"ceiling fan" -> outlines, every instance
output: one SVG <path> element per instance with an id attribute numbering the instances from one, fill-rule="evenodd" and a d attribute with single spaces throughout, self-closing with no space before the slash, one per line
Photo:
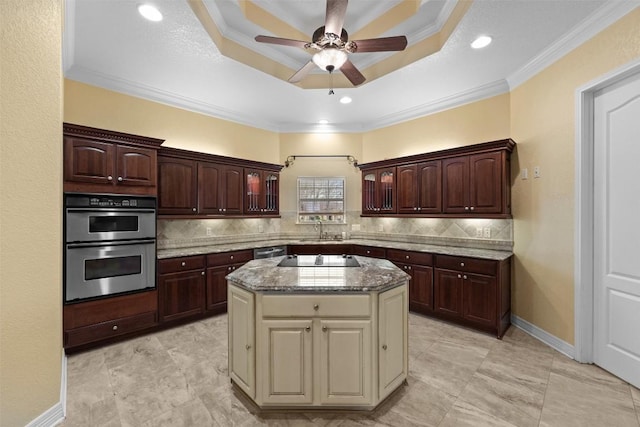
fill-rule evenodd
<path id="1" fill-rule="evenodd" d="M 405 36 L 398 36 L 349 41 L 347 32 L 343 26 L 348 0 L 327 0 L 326 9 L 325 25 L 314 31 L 311 42 L 260 35 L 254 37 L 257 42 L 297 47 L 316 51 L 311 60 L 296 72 L 288 81 L 295 84 L 300 81 L 316 66 L 331 73 L 339 69 L 354 86 L 362 84 L 366 79 L 348 58 L 349 53 L 377 52 L 388 51 L 403 51 L 407 45 L 407 40 Z"/>

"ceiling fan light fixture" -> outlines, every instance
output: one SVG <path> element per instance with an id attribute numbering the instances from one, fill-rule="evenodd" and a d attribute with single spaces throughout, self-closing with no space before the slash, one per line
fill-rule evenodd
<path id="1" fill-rule="evenodd" d="M 482 35 L 484 36 L 480 36 L 474 40 L 471 44 L 471 47 L 475 49 L 479 49 L 483 48 L 487 46 L 492 42 L 492 38 L 490 36 Z"/>
<path id="2" fill-rule="evenodd" d="M 148 20 L 155 22 L 160 22 L 163 18 L 162 13 L 154 6 L 150 4 L 142 4 L 138 6 L 138 10 L 141 15 Z"/>
<path id="3" fill-rule="evenodd" d="M 341 50 L 334 48 L 325 48 L 313 55 L 312 60 L 320 69 L 325 70 L 331 72 L 339 69 L 347 60 L 347 53 Z"/>

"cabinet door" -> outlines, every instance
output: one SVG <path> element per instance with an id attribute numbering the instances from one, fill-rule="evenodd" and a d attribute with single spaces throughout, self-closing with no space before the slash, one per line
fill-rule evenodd
<path id="1" fill-rule="evenodd" d="M 419 313 L 428 314 L 433 310 L 433 268 L 431 267 L 416 265 L 410 265 L 412 278 L 409 285 L 409 301 L 410 309 Z"/>
<path id="2" fill-rule="evenodd" d="M 262 395 L 264 403 L 275 404 L 311 404 L 313 398 L 312 387 L 313 383 L 312 330 L 312 319 L 306 320 L 265 320 L 261 322 L 259 363 L 262 363 Z"/>
<path id="3" fill-rule="evenodd" d="M 264 197 L 263 205 L 264 209 L 264 213 L 269 214 L 275 214 L 279 213 L 279 174 L 275 172 L 264 172 L 264 187 L 263 191 Z"/>
<path id="4" fill-rule="evenodd" d="M 244 175 L 245 179 L 244 186 L 245 201 L 244 208 L 245 213 L 250 214 L 256 214 L 261 212 L 261 200 L 263 196 L 262 191 L 262 173 L 256 170 L 244 169 Z"/>
<path id="5" fill-rule="evenodd" d="M 86 183 L 112 185 L 115 173 L 114 169 L 115 155 L 115 148 L 113 144 L 82 139 L 73 137 L 64 136 L 64 177 L 65 181 L 70 181 Z"/>
<path id="6" fill-rule="evenodd" d="M 362 171 L 362 214 L 371 214 L 377 212 L 377 184 L 375 171 Z"/>
<path id="7" fill-rule="evenodd" d="M 448 213 L 469 213 L 469 160 L 468 156 L 453 158 L 442 160 L 443 180 L 443 212 Z"/>
<path id="8" fill-rule="evenodd" d="M 495 277 L 467 273 L 463 275 L 463 308 L 464 306 L 463 317 L 466 319 L 487 327 L 495 327 L 497 314 L 497 285 Z"/>
<path id="9" fill-rule="evenodd" d="M 204 312 L 205 301 L 204 297 L 205 287 L 205 270 L 192 271 L 172 274 L 159 275 L 158 279 L 159 299 L 160 313 L 161 321 L 165 322 L 200 314 Z"/>
<path id="10" fill-rule="evenodd" d="M 399 166 L 397 169 L 397 212 L 411 214 L 418 212 L 418 199 L 419 195 L 418 178 L 418 165 L 415 164 L 411 165 Z"/>
<path id="11" fill-rule="evenodd" d="M 462 317 L 462 274 L 456 271 L 444 270 L 435 268 L 434 295 L 434 311 L 438 313 L 445 314 L 451 316 L 458 317 Z"/>
<path id="12" fill-rule="evenodd" d="M 255 304 L 254 295 L 244 290 L 231 285 L 228 290 L 229 313 L 228 317 L 229 329 L 229 355 L 228 364 L 229 374 L 234 383 L 244 391 L 249 397 L 254 398 L 255 394 L 255 316 L 254 308 Z"/>
<path id="13" fill-rule="evenodd" d="M 371 357 L 371 324 L 369 320 L 321 320 L 319 336 L 320 346 L 320 400 L 322 404 L 338 405 L 350 404 L 371 405 L 372 385 L 371 379 L 373 375 Z"/>
<path id="14" fill-rule="evenodd" d="M 378 196 L 379 204 L 379 213 L 396 213 L 396 186 L 395 167 L 380 170 L 378 173 L 379 181 L 379 192 Z"/>
<path id="15" fill-rule="evenodd" d="M 118 145 L 116 149 L 116 153 L 117 185 L 135 186 L 152 187 L 156 187 L 157 165 L 157 154 L 156 150 Z"/>
<path id="16" fill-rule="evenodd" d="M 502 153 L 488 153 L 470 156 L 469 164 L 470 166 L 470 208 L 476 213 L 498 213 L 502 212 L 502 189 L 503 185 L 502 172 Z"/>
<path id="17" fill-rule="evenodd" d="M 198 213 L 205 214 L 222 214 L 223 210 L 221 193 L 220 189 L 222 184 L 224 166 L 212 163 L 202 162 L 197 162 L 197 187 Z"/>
<path id="18" fill-rule="evenodd" d="M 158 177 L 159 181 L 158 196 L 158 214 L 195 214 L 197 211 L 197 169 L 195 161 L 160 156 L 158 159 Z"/>
<path id="19" fill-rule="evenodd" d="M 221 194 L 223 213 L 229 215 L 241 215 L 243 212 L 243 170 L 241 167 L 227 166 L 224 169 L 223 178 L 221 186 Z"/>
<path id="20" fill-rule="evenodd" d="M 438 214 L 442 212 L 442 175 L 441 160 L 420 163 L 417 169 L 419 180 L 416 186 L 418 193 L 417 207 L 418 213 Z M 400 197 L 400 192 L 397 196 Z"/>
<path id="21" fill-rule="evenodd" d="M 222 313 L 226 311 L 227 305 L 227 282 L 225 277 L 228 273 L 228 266 L 219 266 L 217 267 L 212 267 L 207 269 L 206 280 L 206 310 L 211 312 Z"/>
<path id="22" fill-rule="evenodd" d="M 379 400 L 383 399 L 394 390 L 408 377 L 408 325 L 407 302 L 407 286 L 403 285 L 380 294 L 379 299 L 379 347 L 378 351 L 379 357 Z"/>

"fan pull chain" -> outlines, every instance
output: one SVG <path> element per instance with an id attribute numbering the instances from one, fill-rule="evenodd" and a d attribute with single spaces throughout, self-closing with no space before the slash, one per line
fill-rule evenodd
<path id="1" fill-rule="evenodd" d="M 333 88 L 333 76 L 332 71 L 329 71 L 330 77 L 330 89 L 328 93 L 328 95 L 333 95 L 335 94 Z"/>

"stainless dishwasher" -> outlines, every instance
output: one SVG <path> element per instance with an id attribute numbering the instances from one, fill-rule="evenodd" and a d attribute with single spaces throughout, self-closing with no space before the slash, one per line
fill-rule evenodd
<path id="1" fill-rule="evenodd" d="M 275 246 L 273 247 L 258 248 L 254 249 L 254 259 L 261 259 L 274 257 L 283 256 L 287 254 L 286 246 Z"/>

